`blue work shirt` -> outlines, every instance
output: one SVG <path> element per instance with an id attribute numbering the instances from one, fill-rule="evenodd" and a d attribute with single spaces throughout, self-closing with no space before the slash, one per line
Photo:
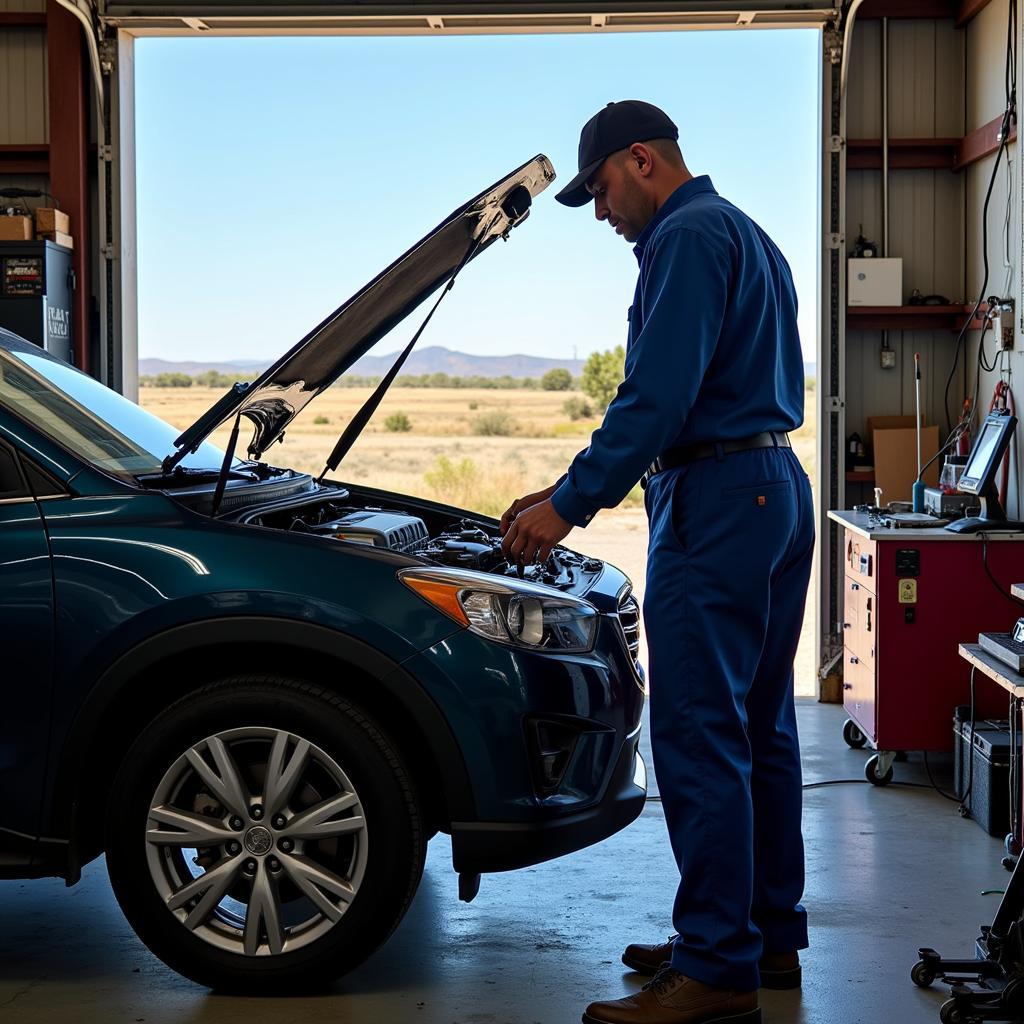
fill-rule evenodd
<path id="1" fill-rule="evenodd" d="M 675 446 L 743 439 L 768 430 L 784 432 L 798 428 L 803 420 L 803 360 L 797 325 L 797 299 L 790 269 L 779 249 L 756 223 L 717 193 L 708 175 L 683 183 L 662 205 L 637 239 L 634 251 L 639 261 L 639 274 L 629 320 L 624 378 L 588 448 L 577 455 L 550 500 L 565 521 L 585 527 L 600 508 L 617 506 L 659 454 Z"/>

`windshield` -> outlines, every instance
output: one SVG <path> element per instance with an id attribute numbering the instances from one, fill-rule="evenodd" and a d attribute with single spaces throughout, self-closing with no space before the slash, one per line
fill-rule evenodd
<path id="1" fill-rule="evenodd" d="M 172 426 L 77 369 L 43 354 L 24 350 L 20 345 L 15 349 L 0 346 L 0 401 L 29 423 L 39 428 L 78 456 L 104 471 L 131 476 L 159 473 L 165 456 L 174 451 L 173 443 L 179 432 Z M 225 453 L 213 445 L 204 441 L 195 452 L 185 457 L 181 464 L 188 468 L 220 470 Z"/>

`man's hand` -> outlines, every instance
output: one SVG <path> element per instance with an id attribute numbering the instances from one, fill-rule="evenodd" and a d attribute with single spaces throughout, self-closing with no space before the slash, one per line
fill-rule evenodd
<path id="1" fill-rule="evenodd" d="M 557 487 L 557 482 L 542 490 L 527 495 L 514 501 L 502 515 L 500 521 L 500 531 L 503 536 L 507 533 L 513 521 L 518 513 L 551 497 Z"/>
<path id="2" fill-rule="evenodd" d="M 545 499 L 517 513 L 504 535 L 502 549 L 507 559 L 519 565 L 526 565 L 536 561 L 545 562 L 553 548 L 572 530 L 572 525 L 563 519 L 555 510 L 549 498 Z"/>

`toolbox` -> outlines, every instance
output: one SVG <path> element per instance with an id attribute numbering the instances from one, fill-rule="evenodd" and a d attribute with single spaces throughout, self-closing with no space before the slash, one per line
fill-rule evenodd
<path id="1" fill-rule="evenodd" d="M 1020 794 L 1018 786 L 1011 794 L 1011 732 L 1008 720 L 976 719 L 972 733 L 970 705 L 961 705 L 954 710 L 954 789 L 957 796 L 964 800 L 972 818 L 992 836 L 1002 838 L 1011 832 L 1013 824 L 1020 821 Z M 1022 747 L 1019 733 L 1016 740 L 1018 758 Z M 1011 799 L 1013 812 L 1011 821 Z"/>

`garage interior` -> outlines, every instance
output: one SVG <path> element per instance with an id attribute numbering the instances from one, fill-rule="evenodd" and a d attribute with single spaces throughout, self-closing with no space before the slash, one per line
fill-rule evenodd
<path id="1" fill-rule="evenodd" d="M 953 757 L 953 710 L 974 728 L 982 718 L 1019 723 L 1024 689 L 1002 688 L 989 675 L 1016 680 L 972 646 L 980 630 L 1008 631 L 1020 613 L 1024 563 L 1013 534 L 957 545 L 958 559 L 930 568 L 903 554 L 933 540 L 829 517 L 829 512 L 872 503 L 881 475 L 879 432 L 915 433 L 915 353 L 923 366 L 919 414 L 936 435 L 927 458 L 957 425 L 963 396 L 973 395 L 979 421 L 990 408 L 1013 407 L 1013 380 L 1024 340 L 1024 179 L 1013 90 L 1020 61 L 1015 0 L 849 0 L 845 3 L 639 2 L 250 3 L 239 0 L 0 0 L 0 188 L 44 192 L 24 199 L 32 208 L 57 202 L 70 219 L 73 246 L 32 240 L 64 259 L 67 317 L 40 316 L 35 329 L 10 319 L 13 300 L 0 295 L 0 324 L 32 338 L 127 396 L 137 398 L 133 44 L 141 36 L 693 31 L 817 27 L 821 32 L 820 318 L 817 361 L 819 559 L 814 589 L 819 699 L 798 702 L 806 788 L 804 809 L 811 946 L 805 954 L 803 991 L 761 993 L 766 1021 L 934 1021 L 950 986 L 917 987 L 910 979 L 919 946 L 970 960 L 980 925 L 990 923 L 1023 839 L 1019 765 L 993 800 L 1010 824 L 992 835 L 958 810 L 963 784 Z M 212 994 L 173 973 L 146 950 L 119 913 L 100 860 L 67 892 L 61 879 L 0 881 L 0 1020 L 232 1021 L 279 1014 L 286 1020 L 525 1024 L 576 1019 L 587 1001 L 634 992 L 643 980 L 618 964 L 623 943 L 663 939 L 677 879 L 653 775 L 647 807 L 633 827 L 568 858 L 488 879 L 474 903 L 459 903 L 446 835 L 431 841 L 423 884 L 401 928 L 366 965 L 326 994 L 270 1001 Z M 875 260 L 901 259 L 897 301 L 863 301 L 849 261 L 867 250 Z M 1020 445 L 1010 446 L 1000 496 L 1009 520 L 1022 519 Z"/>

